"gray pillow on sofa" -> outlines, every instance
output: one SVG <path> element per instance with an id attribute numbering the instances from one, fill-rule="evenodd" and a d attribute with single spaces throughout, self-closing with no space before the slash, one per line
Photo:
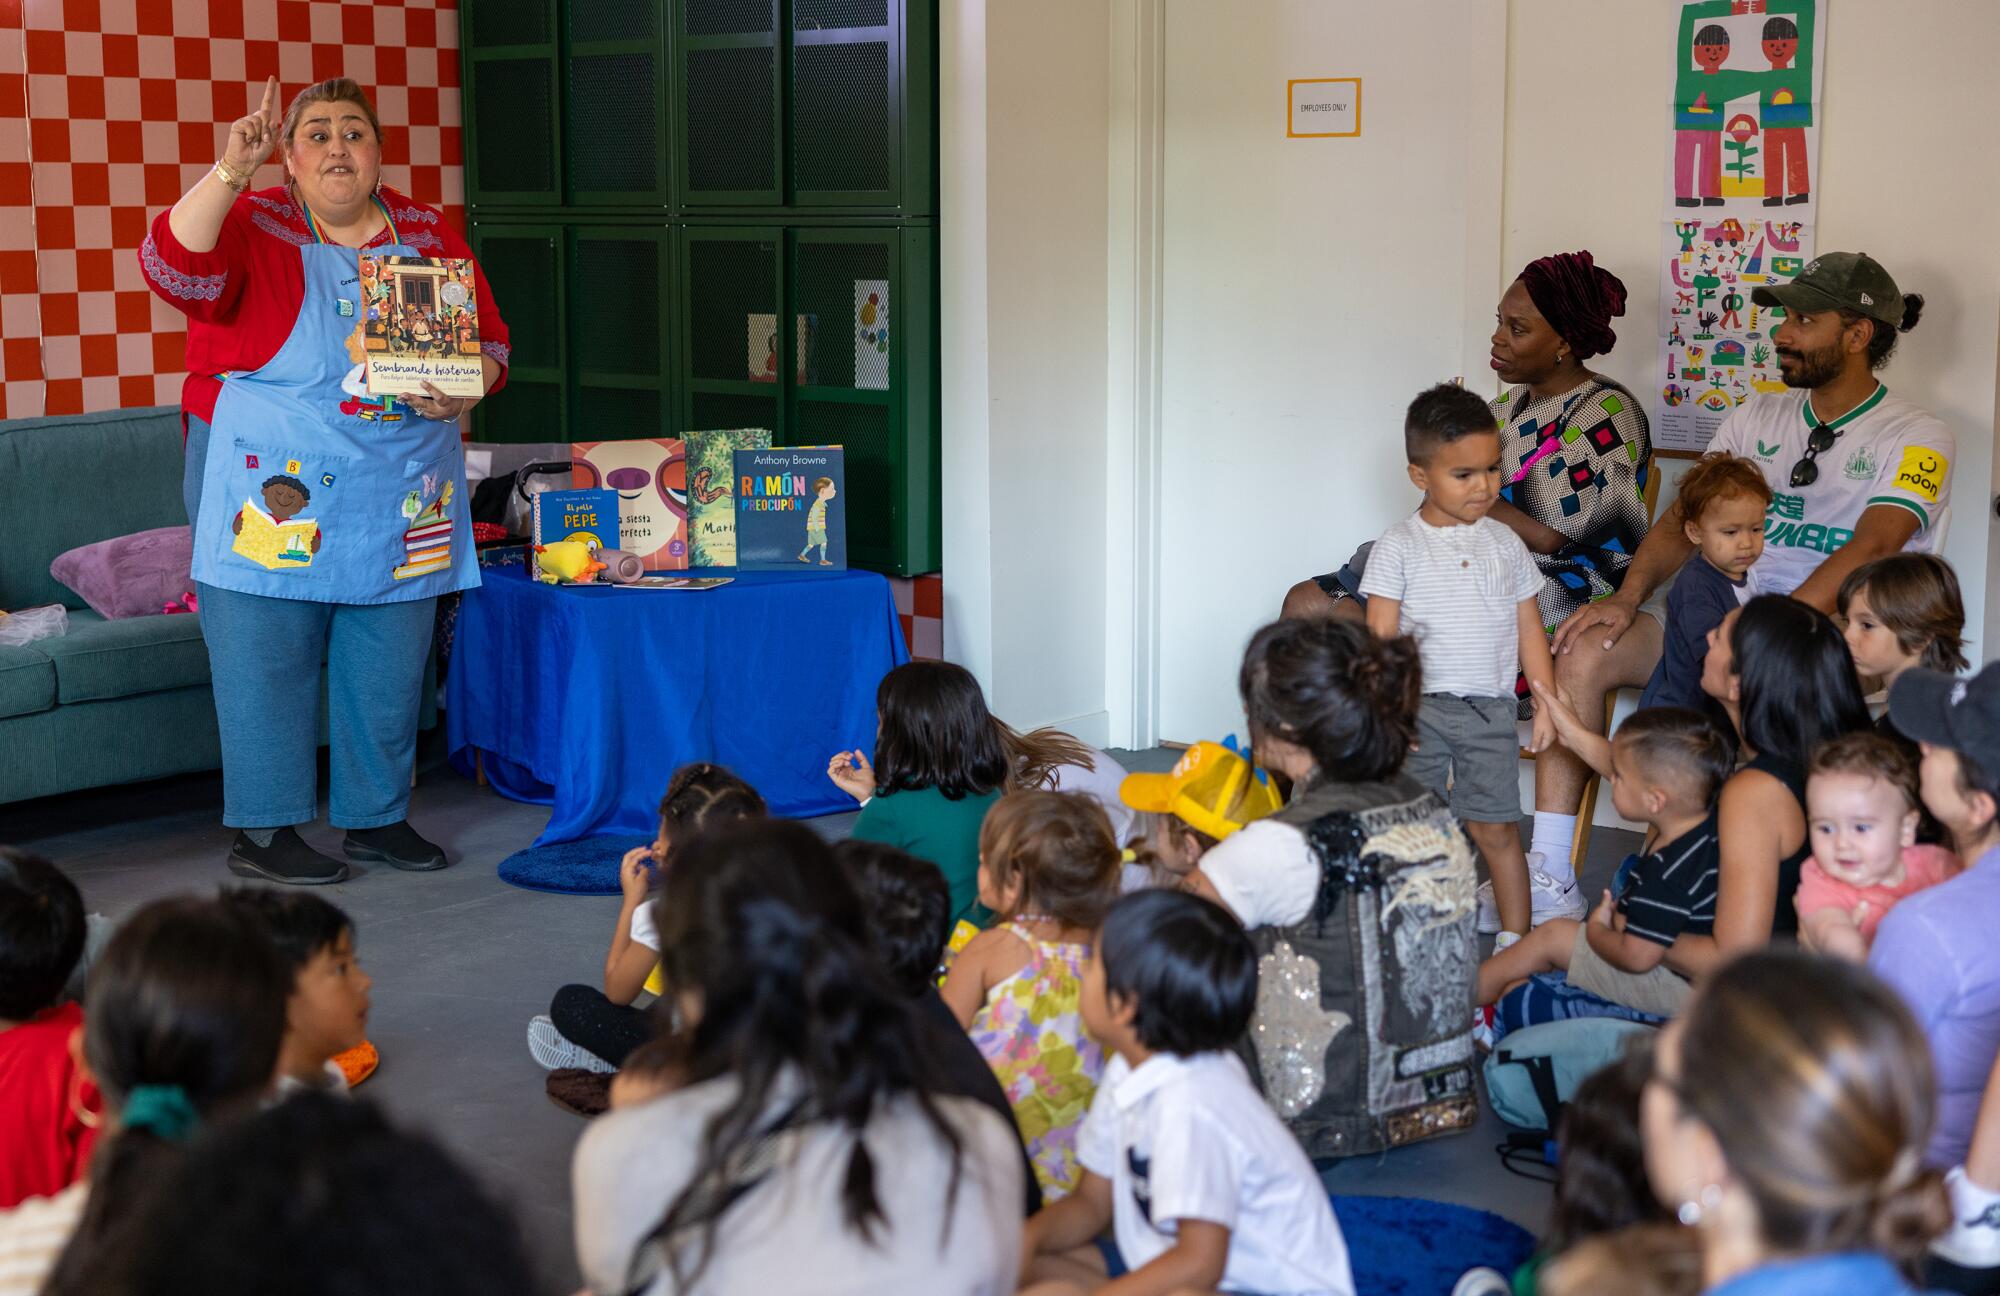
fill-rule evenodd
<path id="1" fill-rule="evenodd" d="M 78 547 L 60 555 L 51 563 L 50 575 L 76 593 L 91 608 L 109 620 L 160 614 L 168 603 L 178 604 L 193 588 L 191 576 L 192 543 L 190 526 L 177 526 L 147 530 Z"/>

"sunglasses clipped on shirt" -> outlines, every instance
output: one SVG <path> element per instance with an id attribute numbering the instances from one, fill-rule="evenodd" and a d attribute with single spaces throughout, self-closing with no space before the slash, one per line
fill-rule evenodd
<path id="1" fill-rule="evenodd" d="M 1816 460 L 1817 456 L 1832 449 L 1842 432 L 1822 423 L 1815 422 L 1809 434 L 1806 452 L 1791 468 L 1789 480 L 1793 488 L 1809 487 L 1817 481 L 1819 470 Z"/>

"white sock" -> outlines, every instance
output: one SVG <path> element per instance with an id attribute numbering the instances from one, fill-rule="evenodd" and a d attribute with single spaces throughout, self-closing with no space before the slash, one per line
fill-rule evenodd
<path id="1" fill-rule="evenodd" d="M 1541 855 L 1542 868 L 1560 881 L 1573 880 L 1571 856 L 1576 831 L 1578 815 L 1536 811 L 1533 815 L 1532 839 L 1529 852 Z"/>
<path id="2" fill-rule="evenodd" d="M 1991 1208 L 2000 1204 L 2000 1193 L 1986 1188 L 1972 1181 L 1966 1174 L 1962 1166 L 1952 1170 L 1945 1178 L 1955 1218 L 1960 1224 L 1979 1219 Z"/>

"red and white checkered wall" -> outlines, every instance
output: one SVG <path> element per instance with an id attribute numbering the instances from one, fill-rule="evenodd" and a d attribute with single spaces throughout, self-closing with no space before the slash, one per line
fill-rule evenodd
<path id="1" fill-rule="evenodd" d="M 278 75 L 284 101 L 310 82 L 345 74 L 371 92 L 385 132 L 384 181 L 464 223 L 456 0 L 0 0 L 0 417 L 17 418 L 179 402 L 186 320 L 146 290 L 134 254 L 153 215 L 172 204 L 218 157 L 225 123 L 248 112 L 266 77 Z M 258 172 L 259 186 L 283 182 L 275 161 Z"/>

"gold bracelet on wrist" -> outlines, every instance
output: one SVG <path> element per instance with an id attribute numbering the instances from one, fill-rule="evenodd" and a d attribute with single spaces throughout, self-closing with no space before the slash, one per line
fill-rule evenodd
<path id="1" fill-rule="evenodd" d="M 245 192 L 250 186 L 252 179 L 250 174 L 237 171 L 229 166 L 225 161 L 218 159 L 214 167 L 214 173 L 221 182 L 239 194 Z"/>

